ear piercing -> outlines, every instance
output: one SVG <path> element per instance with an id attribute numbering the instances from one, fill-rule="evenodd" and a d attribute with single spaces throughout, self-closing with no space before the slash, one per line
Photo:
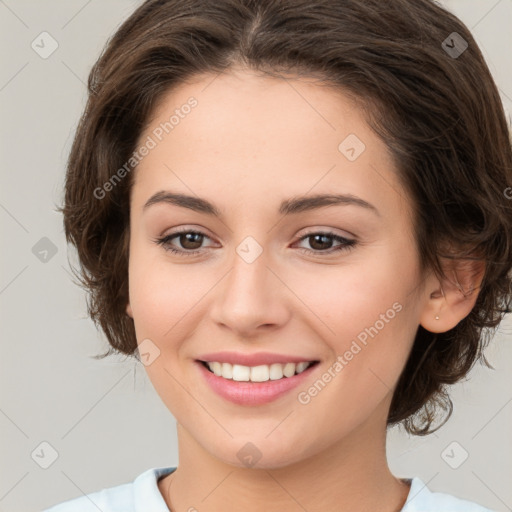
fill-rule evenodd
<path id="1" fill-rule="evenodd" d="M 442 285 L 441 287 L 441 292 L 443 297 L 445 297 L 444 291 Z M 435 317 L 436 320 L 439 320 L 439 316 L 437 314 Z"/>

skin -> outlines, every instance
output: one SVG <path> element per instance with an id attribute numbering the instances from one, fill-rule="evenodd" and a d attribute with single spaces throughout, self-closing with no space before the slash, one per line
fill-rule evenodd
<path id="1" fill-rule="evenodd" d="M 199 103 L 140 163 L 135 172 L 131 196 L 129 287 L 127 314 L 134 319 L 138 342 L 149 338 L 161 354 L 146 367 L 149 379 L 178 423 L 179 469 L 157 483 L 170 510 L 231 511 L 400 511 L 410 487 L 391 473 L 386 462 L 386 420 L 395 386 L 409 354 L 418 325 L 437 333 L 450 329 L 470 312 L 478 294 L 466 298 L 451 281 L 442 282 L 432 273 L 421 275 L 408 195 L 398 181 L 394 163 L 384 143 L 371 131 L 358 107 L 345 95 L 307 79 L 270 79 L 239 67 L 219 76 L 204 75 L 169 92 L 158 105 L 139 140 L 143 142 L 161 122 L 193 96 Z M 321 361 L 304 385 L 268 404 L 256 406 L 235 405 L 218 396 L 203 382 L 194 362 L 200 354 L 222 350 L 254 353 L 263 351 L 298 355 Z M 397 302 L 403 307 L 333 379 L 307 404 L 298 403 L 297 394 L 311 386 L 359 336 Z M 375 206 L 379 213 L 354 205 L 336 205 L 287 216 L 278 214 L 279 203 L 294 196 L 318 193 L 354 194 Z M 215 204 L 222 214 L 222 219 L 168 203 L 157 203 L 143 211 L 144 202 L 161 189 L 201 197 Z M 175 255 L 153 241 L 182 227 L 202 231 L 206 236 L 193 243 L 177 236 L 170 243 L 174 248 L 189 251 L 199 248 L 200 255 Z M 349 134 L 356 134 L 367 148 L 351 163 L 337 148 Z M 352 249 L 325 254 L 341 244 L 329 237 L 323 246 L 307 235 L 327 231 L 358 242 Z M 249 264 L 235 250 L 246 236 L 253 236 L 264 252 Z M 248 441 L 256 446 L 262 457 L 253 467 L 246 467 L 236 455 Z M 469 269 L 457 273 L 457 282 L 478 288 Z"/>

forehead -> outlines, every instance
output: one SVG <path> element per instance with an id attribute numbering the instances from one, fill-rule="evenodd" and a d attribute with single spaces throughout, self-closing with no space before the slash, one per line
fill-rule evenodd
<path id="1" fill-rule="evenodd" d="M 135 169 L 134 200 L 141 201 L 158 190 L 170 188 L 207 197 L 221 197 L 230 191 L 230 200 L 246 204 L 262 194 L 269 200 L 274 196 L 280 201 L 285 197 L 336 190 L 363 196 L 370 202 L 398 206 L 405 193 L 398 182 L 392 159 L 385 145 L 368 126 L 361 111 L 350 97 L 311 78 L 274 78 L 247 71 L 236 70 L 228 73 L 200 76 L 169 91 L 161 98 L 139 140 L 139 145 L 150 138 L 156 143 Z"/>
<path id="2" fill-rule="evenodd" d="M 370 135 L 368 127 L 354 101 L 340 91 L 312 78 L 275 78 L 236 68 L 232 71 L 216 75 L 201 75 L 175 87 L 162 96 L 151 116 L 151 121 L 145 132 L 170 118 L 175 110 L 180 118 L 173 121 L 172 135 L 182 134 L 186 137 L 190 137 L 188 145 L 182 149 L 192 149 L 200 143 L 204 147 L 209 141 L 213 147 L 218 147 L 219 142 L 234 143 L 231 147 L 231 152 L 240 148 L 254 151 L 272 144 L 278 146 L 285 143 L 297 146 L 297 151 L 303 149 L 301 142 L 308 140 L 316 133 L 318 138 L 330 135 L 325 142 L 339 139 L 348 128 L 366 138 Z M 188 108 L 187 103 L 193 99 L 196 104 L 193 108 Z M 381 150 L 387 150 L 381 143 Z"/>

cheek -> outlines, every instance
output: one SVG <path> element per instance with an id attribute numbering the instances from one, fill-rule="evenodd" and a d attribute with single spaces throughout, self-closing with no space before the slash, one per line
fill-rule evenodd
<path id="1" fill-rule="evenodd" d="M 365 334 L 369 338 L 368 329 L 375 325 L 380 334 L 391 330 L 391 326 L 401 324 L 406 317 L 410 316 L 406 306 L 410 306 L 413 296 L 409 293 L 416 281 L 414 262 L 398 258 L 393 251 L 384 249 L 377 254 L 373 254 L 358 261 L 354 259 L 347 265 L 319 267 L 313 271 L 305 271 L 296 276 L 288 274 L 287 278 L 293 283 L 293 291 L 305 306 L 315 315 L 309 315 L 318 324 L 317 331 L 322 333 L 334 348 L 341 350 L 346 349 L 346 342 L 359 337 L 364 342 Z"/>
<path id="2" fill-rule="evenodd" d="M 344 396 L 344 400 L 356 402 L 367 399 L 371 402 L 386 395 L 395 384 L 407 359 L 417 328 L 414 295 L 410 293 L 417 282 L 416 266 L 412 255 L 405 257 L 396 251 L 383 249 L 379 255 L 357 263 L 337 268 L 331 267 L 321 273 L 304 273 L 294 290 L 314 315 L 308 314 L 314 331 L 321 334 L 329 349 L 333 365 L 339 355 L 341 363 L 330 371 L 334 376 L 332 390 Z M 380 393 L 375 394 L 377 387 Z M 350 389 L 350 395 L 345 394 Z"/>
<path id="3" fill-rule="evenodd" d="M 182 349 L 197 325 L 197 319 L 195 315 L 201 297 L 206 293 L 203 273 L 187 269 L 186 265 L 171 264 L 161 255 L 156 257 L 148 252 L 132 251 L 129 270 L 130 294 L 130 303 L 132 308 L 137 341 L 139 345 L 142 359 L 145 349 L 151 361 L 145 363 L 145 370 L 155 389 L 169 410 L 181 417 L 181 408 L 187 409 L 187 396 L 179 382 L 185 382 L 180 359 L 184 353 Z"/>
<path id="4" fill-rule="evenodd" d="M 132 307 L 137 335 L 139 343 L 142 337 L 154 338 L 156 343 L 175 338 L 189 322 L 190 313 L 207 291 L 211 277 L 191 266 L 173 264 L 165 260 L 165 256 L 146 258 L 134 252 L 130 262 L 129 280 L 130 284 L 130 303 Z"/>
<path id="5" fill-rule="evenodd" d="M 411 318 L 411 309 L 400 300 L 400 294 L 387 288 L 381 288 L 375 280 L 371 286 L 361 289 L 347 287 L 345 294 L 335 293 L 322 299 L 330 318 L 326 323 L 335 333 L 324 337 L 324 342 L 329 348 L 329 360 L 325 363 L 322 373 L 297 392 L 300 416 L 306 421 L 311 432 L 325 431 L 326 425 L 330 425 L 323 441 L 326 445 L 338 438 L 347 434 L 376 413 L 385 421 L 391 395 L 406 362 L 414 336 L 415 325 Z"/>

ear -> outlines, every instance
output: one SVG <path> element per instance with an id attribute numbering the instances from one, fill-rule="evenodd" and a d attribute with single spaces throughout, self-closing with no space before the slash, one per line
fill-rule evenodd
<path id="1" fill-rule="evenodd" d="M 425 288 L 426 301 L 420 317 L 420 323 L 426 330 L 436 333 L 445 332 L 453 328 L 470 313 L 474 306 L 480 290 L 485 270 L 485 262 L 481 260 L 451 260 L 442 268 L 446 276 L 440 279 L 431 275 Z"/>
<path id="2" fill-rule="evenodd" d="M 133 319 L 133 314 L 132 309 L 130 303 L 128 303 L 126 307 L 126 314 Z"/>

